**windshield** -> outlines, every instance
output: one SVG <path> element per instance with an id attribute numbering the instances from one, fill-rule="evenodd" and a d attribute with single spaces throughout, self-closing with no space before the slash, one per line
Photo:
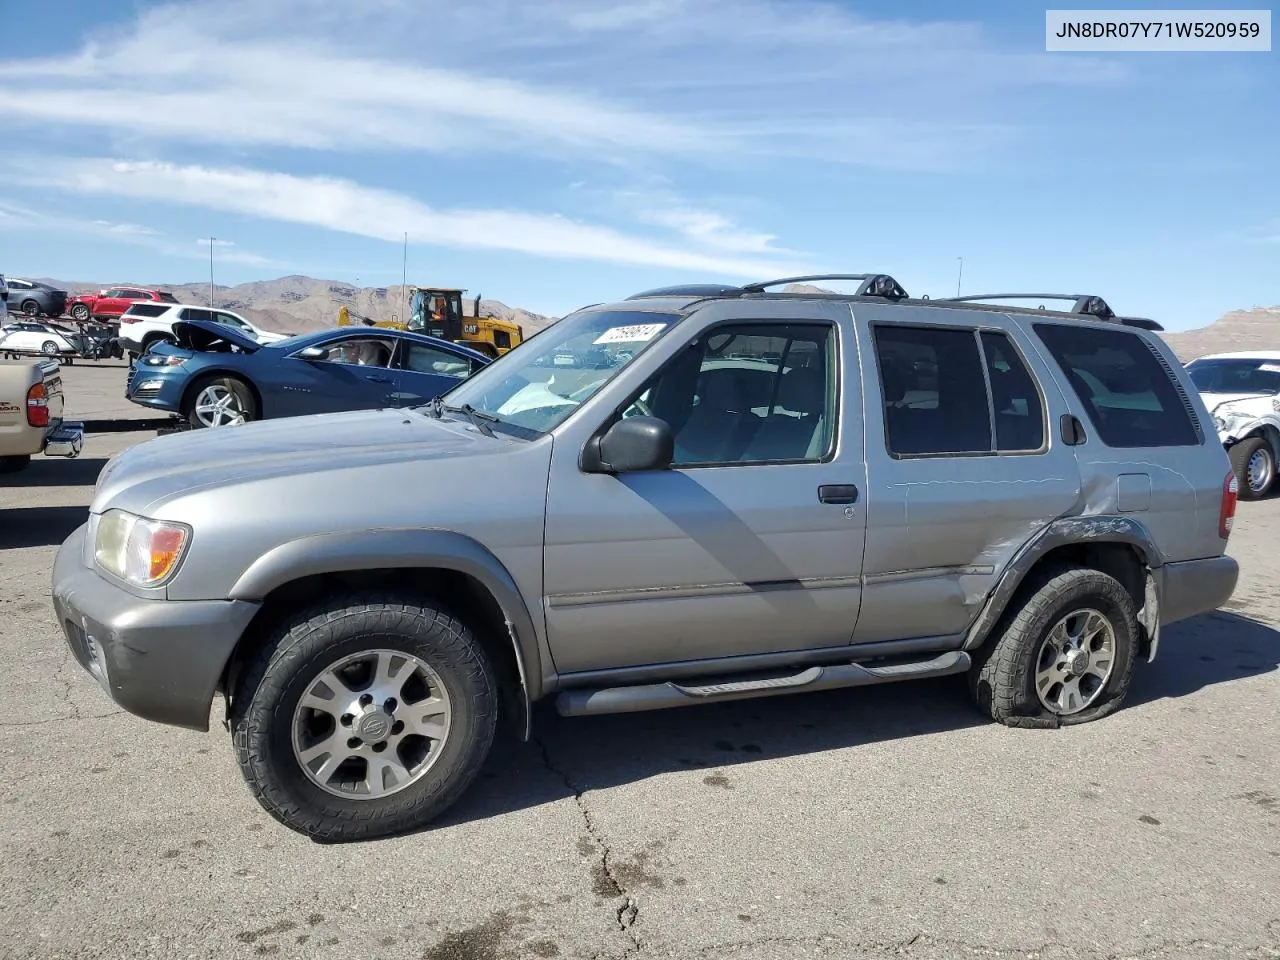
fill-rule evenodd
<path id="1" fill-rule="evenodd" d="M 679 314 L 644 310 L 586 310 L 573 314 L 531 337 L 447 393 L 443 399 L 450 407 L 469 406 L 500 419 L 492 427 L 513 426 L 520 432 L 547 432 L 559 424 L 577 407 L 682 319 Z"/>
<path id="2" fill-rule="evenodd" d="M 1197 389 L 1203 393 L 1248 394 L 1280 394 L 1280 360 L 1248 359 L 1231 360 L 1210 360 L 1193 362 L 1187 369 L 1190 376 Z"/>

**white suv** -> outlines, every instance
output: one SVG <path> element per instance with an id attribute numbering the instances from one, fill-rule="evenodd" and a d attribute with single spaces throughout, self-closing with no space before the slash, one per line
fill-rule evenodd
<path id="1" fill-rule="evenodd" d="M 144 353 L 155 343 L 160 341 L 175 343 L 176 339 L 172 329 L 175 322 L 181 320 L 202 320 L 226 324 L 264 344 L 285 339 L 293 334 L 271 332 L 263 330 L 236 313 L 225 310 L 193 305 L 145 301 L 132 303 L 121 316 L 119 337 L 121 346 L 129 353 L 131 362 Z"/>
<path id="2" fill-rule="evenodd" d="M 1228 453 L 1238 480 L 1241 499 L 1258 499 L 1266 495 L 1274 484 L 1277 473 L 1277 458 L 1280 453 L 1280 349 L 1271 351 L 1222 353 L 1199 357 L 1186 365 L 1191 378 L 1212 415 L 1220 439 Z"/>

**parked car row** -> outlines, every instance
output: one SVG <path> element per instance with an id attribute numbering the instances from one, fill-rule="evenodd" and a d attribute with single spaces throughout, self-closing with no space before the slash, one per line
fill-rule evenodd
<path id="1" fill-rule="evenodd" d="M 173 321 L 164 339 L 153 338 L 130 371 L 124 396 L 136 404 L 178 414 L 194 429 L 235 425 L 252 421 L 327 412 L 421 405 L 440 395 L 490 362 L 486 355 L 465 346 L 418 333 L 382 328 L 340 328 L 290 337 L 271 335 L 265 340 L 223 321 L 197 319 Z"/>
<path id="2" fill-rule="evenodd" d="M 33 355 L 57 358 L 70 365 L 76 358 L 91 359 L 120 358 L 124 354 L 112 328 L 104 324 L 78 324 L 79 330 L 55 321 L 24 319 L 0 321 L 0 357 L 15 359 Z"/>

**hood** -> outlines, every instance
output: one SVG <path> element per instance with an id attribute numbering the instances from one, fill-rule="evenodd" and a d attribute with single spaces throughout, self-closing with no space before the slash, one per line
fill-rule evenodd
<path id="1" fill-rule="evenodd" d="M 208 351 L 220 346 L 223 353 L 228 343 L 246 352 L 255 352 L 262 346 L 260 342 L 247 336 L 231 326 L 204 320 L 178 320 L 171 325 L 179 347 L 199 351 Z"/>
<path id="2" fill-rule="evenodd" d="M 1229 393 L 1207 392 L 1201 392 L 1200 396 L 1212 415 L 1217 408 L 1223 404 L 1244 401 L 1272 401 L 1277 399 L 1276 395 L 1252 392 Z"/>
<path id="3" fill-rule="evenodd" d="M 233 486 L 284 477 L 310 477 L 327 472 L 332 474 L 407 461 L 417 462 L 502 454 L 510 447 L 527 443 L 501 437 L 487 438 L 465 422 L 439 421 L 421 412 L 387 409 L 291 417 L 213 429 L 196 429 L 154 438 L 120 453 L 102 470 L 90 510 L 95 514 L 114 506 L 144 514 L 168 500 L 211 488 Z"/>

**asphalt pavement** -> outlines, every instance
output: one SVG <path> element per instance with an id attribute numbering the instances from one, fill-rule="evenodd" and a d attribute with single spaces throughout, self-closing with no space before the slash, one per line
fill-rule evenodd
<path id="1" fill-rule="evenodd" d="M 159 726 L 120 712 L 69 656 L 48 604 L 49 577 L 56 547 L 84 518 L 96 475 L 110 455 L 155 433 L 120 429 L 90 434 L 77 461 L 43 460 L 0 484 L 0 888 L 5 893 L 0 958 L 283 957 L 481 960 L 528 957 L 885 958 L 1116 958 L 1280 958 L 1280 594 L 1280 499 L 1241 505 L 1229 552 L 1242 562 L 1242 582 L 1227 608 L 1168 629 L 1156 664 L 1140 666 L 1127 707 L 1101 722 L 1060 730 L 1011 730 L 982 721 L 955 678 L 625 716 L 565 719 L 540 709 L 533 743 L 501 742 L 474 788 L 441 821 L 416 835 L 362 844 L 318 845 L 281 827 L 253 802 L 239 777 L 217 703 L 207 735 Z M 124 368 L 78 364 L 66 370 L 70 415 L 103 422 L 151 416 L 120 398 Z"/>

